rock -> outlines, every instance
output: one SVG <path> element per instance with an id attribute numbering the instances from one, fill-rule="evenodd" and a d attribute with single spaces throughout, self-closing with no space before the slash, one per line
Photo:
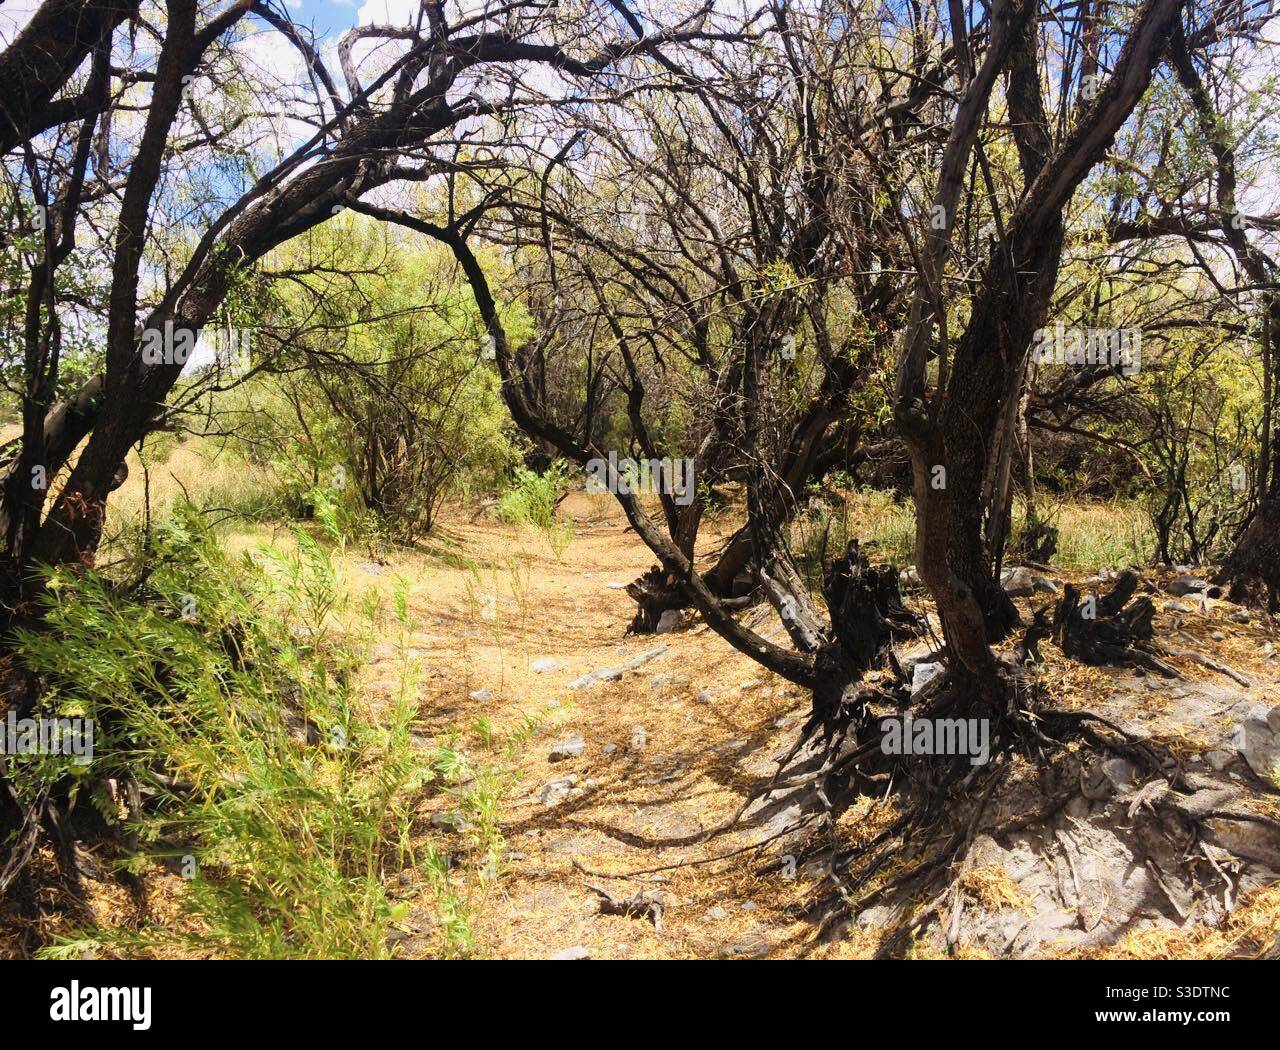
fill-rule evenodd
<path id="1" fill-rule="evenodd" d="M 625 664 L 624 668 L 628 670 L 634 670 L 667 652 L 668 646 L 664 644 L 637 656 Z"/>
<path id="2" fill-rule="evenodd" d="M 754 901 L 746 901 L 741 904 L 740 907 L 742 911 L 749 912 L 754 911 L 758 909 L 758 903 Z"/>
<path id="3" fill-rule="evenodd" d="M 942 661 L 928 663 L 915 663 L 912 674 L 911 691 L 913 696 L 932 680 L 945 670 L 945 666 Z"/>
<path id="4" fill-rule="evenodd" d="M 1225 640 L 1226 636 L 1223 632 L 1219 631 L 1215 631 L 1211 633 L 1211 638 L 1213 641 L 1220 642 Z"/>
<path id="5" fill-rule="evenodd" d="M 684 617 L 682 610 L 671 609 L 663 612 L 660 616 L 654 632 L 660 634 L 667 633 L 675 630 L 682 625 Z"/>
<path id="6" fill-rule="evenodd" d="M 585 750 L 585 741 L 581 734 L 576 734 L 555 745 L 548 755 L 548 761 L 554 763 L 582 755 Z"/>
<path id="7" fill-rule="evenodd" d="M 860 928 L 878 928 L 887 923 L 892 913 L 890 908 L 884 905 L 876 905 L 864 909 L 857 914 L 855 921 Z"/>
<path id="8" fill-rule="evenodd" d="M 462 831 L 468 829 L 469 825 L 461 813 L 455 810 L 433 813 L 429 822 L 435 827 L 445 829 Z"/>
<path id="9" fill-rule="evenodd" d="M 1221 772 L 1231 761 L 1233 756 L 1228 752 L 1220 750 L 1211 750 L 1205 754 L 1204 758 L 1208 765 L 1217 771 Z"/>
<path id="10" fill-rule="evenodd" d="M 585 947 L 579 946 L 575 946 L 563 950 L 551 956 L 551 960 L 581 961 L 591 959 L 589 951 Z"/>
<path id="11" fill-rule="evenodd" d="M 623 582 L 619 582 L 614 581 L 605 583 L 605 588 L 617 590 L 626 588 L 627 584 Z"/>
<path id="12" fill-rule="evenodd" d="M 1024 598 L 1032 596 L 1035 592 L 1035 575 L 1028 569 L 1022 566 L 1006 570 L 1002 574 L 1002 587 L 1011 598 Z"/>
<path id="13" fill-rule="evenodd" d="M 1229 618 L 1234 622 L 1240 624 L 1248 624 L 1251 619 L 1251 615 L 1248 610 L 1243 608 L 1231 613 Z"/>
<path id="14" fill-rule="evenodd" d="M 718 694 L 716 690 L 703 689 L 696 694 L 695 699 L 698 702 L 708 702 Z"/>
<path id="15" fill-rule="evenodd" d="M 553 806 L 570 796 L 577 784 L 577 776 L 572 775 L 550 781 L 541 789 L 540 800 L 544 806 Z"/>
<path id="16" fill-rule="evenodd" d="M 619 746 L 616 744 L 611 742 L 604 745 L 601 752 L 605 755 L 611 755 L 615 753 L 619 750 Z"/>
<path id="17" fill-rule="evenodd" d="M 479 702 L 486 702 L 493 699 L 493 693 L 488 689 L 481 689 L 470 692 L 469 695 L 470 699 Z"/>
<path id="18" fill-rule="evenodd" d="M 1205 580 L 1186 575 L 1177 577 L 1164 587 L 1166 593 L 1176 596 L 1184 596 L 1208 591 L 1209 585 Z"/>
<path id="19" fill-rule="evenodd" d="M 374 575 L 385 575 L 385 569 L 383 566 L 371 561 L 360 561 L 355 564 L 363 572 Z"/>
<path id="20" fill-rule="evenodd" d="M 1135 785 L 1134 778 L 1136 770 L 1132 763 L 1122 758 L 1112 758 L 1102 763 L 1101 769 L 1103 774 L 1117 792 L 1122 793 L 1128 793 L 1134 790 Z"/>
<path id="21" fill-rule="evenodd" d="M 623 672 L 621 668 L 605 668 L 593 672 L 595 680 L 605 682 L 621 680 Z"/>
<path id="22" fill-rule="evenodd" d="M 1042 576 L 1033 576 L 1033 586 L 1036 593 L 1040 593 L 1052 595 L 1057 595 L 1060 590 L 1059 584 L 1055 581 Z"/>
<path id="23" fill-rule="evenodd" d="M 639 751 L 647 748 L 647 732 L 643 726 L 633 726 L 629 742 L 629 749 L 633 751 Z"/>
<path id="24" fill-rule="evenodd" d="M 536 673 L 544 673 L 558 669 L 559 665 L 557 661 L 549 657 L 544 657 L 533 661 L 530 666 L 532 671 Z"/>
<path id="25" fill-rule="evenodd" d="M 1196 612 L 1195 608 L 1185 603 L 1176 601 L 1171 601 L 1164 604 L 1164 612 L 1169 613 L 1189 614 Z"/>
<path id="26" fill-rule="evenodd" d="M 909 566 L 900 572 L 900 583 L 903 589 L 909 591 L 915 591 L 923 588 L 923 583 L 915 566 Z"/>
<path id="27" fill-rule="evenodd" d="M 1280 705 L 1270 711 L 1258 704 L 1252 710 L 1248 718 L 1237 726 L 1232 738 L 1232 746 L 1243 755 L 1252 770 L 1262 779 L 1275 783 L 1280 783 Z"/>
<path id="28" fill-rule="evenodd" d="M 714 920 L 721 920 L 728 917 L 728 912 L 723 907 L 717 906 L 713 906 L 706 912 L 707 918 Z"/>
<path id="29" fill-rule="evenodd" d="M 594 672 L 589 672 L 580 676 L 569 683 L 569 688 L 575 691 L 591 687 L 596 681 L 596 677 Z"/>

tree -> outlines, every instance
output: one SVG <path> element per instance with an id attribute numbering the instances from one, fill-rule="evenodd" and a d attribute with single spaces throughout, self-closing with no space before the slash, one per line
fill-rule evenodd
<path id="1" fill-rule="evenodd" d="M 119 75 L 112 63 L 111 18 L 90 42 L 96 56 L 82 84 L 73 71 L 74 52 L 85 40 L 64 47 L 10 123 L 23 136 L 7 169 L 14 185 L 37 207 L 41 249 L 29 260 L 23 345 L 27 378 L 21 447 L 0 481 L 0 532 L 5 538 L 3 562 L 10 595 L 20 595 L 30 563 L 91 562 L 102 528 L 106 503 L 129 449 L 163 421 L 166 399 L 183 371 L 184 357 L 167 345 L 158 357 L 146 355 L 139 331 L 193 341 L 229 293 L 266 253 L 389 183 L 426 180 L 448 167 L 448 138 L 523 105 L 564 101 L 523 85 L 523 73 L 541 67 L 572 96 L 573 84 L 598 79 L 603 72 L 717 33 L 704 29 L 705 10 L 668 29 L 622 40 L 590 4 L 573 20 L 567 8 L 518 2 L 446 25 L 440 5 L 423 3 L 413 26 L 358 26 L 340 46 L 345 93 L 303 31 L 266 3 L 238 0 L 203 13 L 187 0 L 171 0 L 160 17 L 140 19 L 137 28 L 156 37 L 154 50 L 133 52 L 131 69 Z M 215 58 L 250 14 L 265 21 L 301 54 L 313 95 L 298 111 L 317 130 L 248 183 L 237 200 L 209 199 L 181 236 L 167 230 L 167 241 L 191 245 L 182 258 L 164 259 L 165 279 L 152 282 L 149 254 L 158 249 L 158 224 L 169 215 L 177 175 L 236 153 L 228 127 L 206 125 L 198 85 L 215 74 Z M 103 370 L 66 398 L 54 399 L 60 367 L 59 334 L 67 304 L 59 300 L 58 274 L 77 244 L 102 228 L 113 249 L 110 290 L 99 308 L 106 349 Z M 50 127 L 39 100 L 65 91 L 90 101 L 61 118 L 75 123 Z M 24 34 L 6 52 L 0 67 L 22 68 L 42 43 Z M 366 75 L 356 46 L 389 44 L 396 57 Z M 123 135 L 112 113 L 138 104 L 144 112 L 137 136 Z M 79 452 L 56 498 L 48 500 L 49 484 Z M 57 23 L 62 5 L 50 4 L 32 26 Z"/>

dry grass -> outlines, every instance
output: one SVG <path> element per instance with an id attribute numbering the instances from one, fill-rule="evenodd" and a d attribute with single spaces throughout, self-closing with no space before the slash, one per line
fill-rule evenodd
<path id="1" fill-rule="evenodd" d="M 819 945 L 796 910 L 813 892 L 812 875 L 757 877 L 753 851 L 719 859 L 750 844 L 744 833 L 699 840 L 736 810 L 748 785 L 773 771 L 773 759 L 788 746 L 809 705 L 802 691 L 770 675 L 701 626 L 656 638 L 624 637 L 634 606 L 619 587 L 649 568 L 653 559 L 609 498 L 575 493 L 559 509 L 576 531 L 567 549 L 557 553 L 537 531 L 497 523 L 474 508 L 447 509 L 435 534 L 415 550 L 394 552 L 382 565 L 353 550 L 343 562 L 344 583 L 354 592 L 387 596 L 405 580 L 413 626 L 407 645 L 420 669 L 417 685 L 422 734 L 451 742 L 480 761 L 500 762 L 519 779 L 500 816 L 507 852 L 497 884 L 460 888 L 476 907 L 476 954 L 501 957 L 544 957 L 580 945 L 595 957 L 678 958 L 737 956 L 864 958 L 874 954 L 882 933 L 854 926 L 839 940 Z M 152 478 L 153 514 L 185 492 L 212 505 L 255 499 L 272 479 L 253 476 L 212 448 L 183 445 Z M 1137 931 L 1110 951 L 1132 957 L 1227 952 L 1262 941 L 1280 920 L 1280 889 L 1253 894 L 1227 930 Z M 1276 672 L 1262 648 L 1273 636 L 1264 625 L 1237 625 L 1216 602 L 1207 615 L 1181 616 L 1181 630 L 1214 647 L 1221 659 L 1271 684 Z M 1113 688 L 1115 671 L 1072 663 L 1048 644 L 1040 672 L 1063 707 L 1092 707 Z M 640 888 L 662 890 L 668 902 L 661 934 L 647 920 L 599 915 L 593 884 L 625 897 Z M 396 646 L 375 642 L 362 684 L 369 715 L 376 718 L 400 680 Z M 1028 903 L 1004 872 L 977 868 L 962 876 L 965 893 L 980 906 L 1025 909 Z M 427 887 L 414 883 L 406 892 L 417 900 L 407 926 L 419 933 L 402 946 L 403 955 L 431 955 L 442 943 Z M 881 500 L 853 500 L 850 521 L 857 534 L 900 535 L 910 522 Z M 848 843 L 864 839 L 893 818 L 892 806 L 866 804 L 843 815 L 838 832 Z M 662 644 L 666 653 L 615 681 L 574 692 L 567 684 L 584 673 L 624 663 Z M 1202 748 L 1196 728 L 1158 721 L 1166 701 L 1154 691 L 1145 702 L 1162 735 L 1188 754 Z M 1063 514 L 1061 525 L 1087 532 L 1112 521 L 1119 536 L 1131 514 L 1095 506 Z M 112 501 L 118 520 L 140 516 L 142 476 L 137 469 Z M 549 780 L 571 775 L 587 790 L 554 807 L 543 806 L 538 793 Z M 546 758 L 554 743 L 576 732 L 587 742 L 584 755 L 553 765 Z M 288 540 L 261 526 L 227 536 L 233 547 Z M 466 834 L 429 828 L 430 837 L 460 855 L 475 847 Z M 759 630 L 779 641 L 784 635 L 770 612 L 759 608 L 747 613 Z M 708 552 L 734 527 L 729 515 L 713 519 L 703 542 Z M 635 726 L 644 726 L 648 745 L 637 751 L 628 746 Z M 535 674 L 531 663 L 542 656 L 557 660 L 555 671 Z M 1188 676 L 1215 674 L 1192 664 Z M 932 954 L 922 941 L 912 954 Z"/>
<path id="2" fill-rule="evenodd" d="M 1062 957 L 1113 959 L 1214 959 L 1251 958 L 1271 945 L 1280 932 L 1280 886 L 1270 886 L 1253 891 L 1245 895 L 1220 929 L 1198 924 L 1183 929 L 1169 928 L 1153 928 L 1129 932 L 1114 945 L 1081 953 L 1067 954 Z"/>

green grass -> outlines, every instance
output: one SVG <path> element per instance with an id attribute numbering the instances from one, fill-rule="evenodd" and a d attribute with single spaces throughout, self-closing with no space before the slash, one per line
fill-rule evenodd
<path id="1" fill-rule="evenodd" d="M 125 956 L 150 951 L 234 958 L 381 958 L 389 956 L 388 935 L 411 906 L 388 891 L 396 873 L 417 866 L 431 888 L 447 955 L 471 950 L 470 906 L 444 853 L 419 833 L 417 815 L 424 800 L 466 784 L 491 851 L 502 848 L 490 773 L 472 771 L 463 755 L 415 735 L 414 671 L 407 644 L 412 626 L 403 587 L 392 598 L 390 616 L 383 600 L 354 601 L 339 587 L 333 548 L 299 528 L 289 550 L 263 548 L 234 560 L 192 509 L 182 509 L 157 531 L 153 568 L 145 587 L 124 593 L 95 574 L 52 574 L 46 609 L 50 630 L 20 635 L 19 658 L 47 681 L 44 706 L 61 714 L 93 718 L 98 727 L 93 764 L 72 769 L 50 768 L 49 759 L 14 768 L 15 787 L 28 795 L 73 775 L 75 788 L 137 846 L 121 862 L 138 873 L 162 863 L 184 875 L 179 921 L 132 930 L 95 927 L 48 947 L 45 957 L 73 957 L 86 949 Z M 363 715 L 355 683 L 364 655 L 374 638 L 400 640 L 402 687 L 376 723 Z M 106 786 L 137 782 L 146 805 L 130 812 Z"/>
<path id="2" fill-rule="evenodd" d="M 573 535 L 572 524 L 556 519 L 556 506 L 568 487 L 568 469 L 563 460 L 556 460 L 546 471 L 540 474 L 522 467 L 516 467 L 511 485 L 501 494 L 497 509 L 498 520 L 511 524 L 522 524 L 535 529 L 545 537 L 557 559 L 561 559 Z"/>
<path id="3" fill-rule="evenodd" d="M 915 514 L 911 500 L 898 500 L 888 491 L 861 489 L 816 502 L 794 521 L 791 531 L 792 548 L 811 585 L 820 585 L 821 566 L 840 554 L 849 538 L 874 542 L 873 560 L 886 561 L 902 567 L 915 562 Z M 1053 564 L 1070 572 L 1093 572 L 1103 568 L 1119 568 L 1149 563 L 1155 544 L 1148 517 L 1138 504 L 1114 502 L 1041 503 L 1040 511 L 1059 532 L 1059 546 Z M 1025 526 L 1025 508 L 1020 500 L 1015 502 L 1013 521 L 1013 544 L 1017 542 Z"/>

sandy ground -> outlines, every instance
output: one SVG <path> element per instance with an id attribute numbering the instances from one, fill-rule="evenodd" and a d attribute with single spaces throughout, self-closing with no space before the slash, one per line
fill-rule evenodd
<path id="1" fill-rule="evenodd" d="M 789 735 L 807 714 L 808 696 L 737 653 L 700 623 L 659 636 L 625 637 L 635 605 L 620 587 L 648 569 L 653 560 L 611 501 L 576 494 L 561 505 L 561 516 L 575 519 L 575 536 L 558 558 L 542 535 L 456 515 L 440 529 L 441 549 L 425 559 L 410 593 L 423 636 L 414 640 L 423 664 L 421 715 L 426 734 L 442 735 L 487 718 L 499 735 L 532 717 L 539 727 L 513 758 L 520 779 L 504 805 L 502 825 L 508 848 L 502 876 L 477 907 L 477 954 L 542 958 L 570 948 L 585 948 L 594 957 L 699 957 L 772 952 L 805 936 L 806 926 L 783 913 L 802 886 L 772 877 L 769 886 L 752 877 L 750 855 L 725 862 L 674 868 L 629 879 L 606 877 L 734 852 L 746 841 L 730 833 L 706 843 L 694 841 L 735 813 L 747 783 L 776 768 L 769 756 L 784 751 Z M 661 933 L 650 920 L 597 914 L 600 897 L 592 886 L 625 898 L 640 890 L 661 890 L 664 906 Z M 424 909 L 412 921 L 424 934 L 403 942 L 404 955 L 432 951 L 432 916 Z M 583 754 L 553 763 L 548 758 L 556 744 L 577 735 L 583 738 Z M 546 783 L 574 777 L 572 794 L 552 806 L 542 800 Z M 575 690 L 569 685 L 582 675 L 609 668 L 623 671 L 620 678 Z M 537 672 L 533 664 L 554 659 L 555 669 Z M 387 661 L 385 686 L 393 686 L 395 668 Z M 458 835 L 454 847 L 466 850 L 465 836 Z M 761 628 L 780 638 L 776 623 Z M 639 667 L 626 666 L 652 653 Z"/>
<path id="2" fill-rule="evenodd" d="M 477 878 L 475 835 L 440 826 L 455 799 L 438 792 L 421 817 L 422 841 L 447 851 L 455 862 L 451 880 L 471 910 L 475 957 L 549 958 L 565 952 L 593 958 L 866 957 L 876 949 L 878 933 L 860 927 L 822 944 L 802 906 L 813 897 L 813 875 L 767 866 L 780 850 L 760 850 L 760 829 L 707 835 L 736 814 L 748 789 L 773 773 L 808 713 L 808 695 L 739 654 L 694 618 L 663 636 L 627 637 L 634 605 L 622 588 L 654 562 L 610 498 L 575 493 L 559 509 L 574 535 L 558 554 L 542 532 L 496 523 L 489 508 L 452 508 L 421 550 L 379 558 L 352 548 L 344 558 L 352 594 L 406 587 L 414 630 L 406 642 L 417 669 L 418 732 L 426 745 L 445 740 L 479 763 L 511 774 L 498 816 L 505 847 L 496 879 Z M 1225 743 L 1235 705 L 1280 703 L 1280 668 L 1273 625 L 1231 623 L 1230 607 L 1218 603 L 1205 614 L 1163 613 L 1159 622 L 1181 645 L 1202 648 L 1251 676 L 1246 689 L 1189 660 L 1178 662 L 1189 681 L 1171 690 L 1124 672 L 1072 664 L 1046 644 L 1046 676 L 1061 704 L 1092 707 L 1178 748 L 1191 762 Z M 1114 955 L 1205 956 L 1252 948 L 1280 929 L 1280 892 L 1270 888 L 1239 913 L 1231 930 L 1156 930 L 1108 949 Z M 435 897 L 420 870 L 398 875 L 394 894 L 410 902 L 409 918 L 397 926 L 396 953 L 405 958 L 438 956 L 444 945 Z M 374 645 L 363 681 L 373 719 L 400 685 L 403 651 L 389 640 Z M 976 904 L 1023 906 L 1001 872 L 982 870 L 965 885 Z M 602 914 L 601 901 L 640 894 L 661 902 L 661 916 Z M 838 832 L 847 841 L 866 835 L 882 816 L 860 807 L 842 817 Z M 757 630 L 776 641 L 785 637 L 770 609 L 759 607 L 744 614 Z M 172 909 L 163 874 L 153 883 L 148 910 L 157 919 Z M 100 882 L 100 889 L 107 914 L 130 910 L 122 892 Z M 710 553 L 732 523 L 711 521 L 703 538 Z M 582 753 L 552 762 L 554 747 L 579 736 Z M 580 689 L 570 683 L 604 668 L 621 673 Z M 923 942 L 908 954 L 936 955 Z M 259 534 L 232 543 L 257 543 Z"/>
<path id="3" fill-rule="evenodd" d="M 821 945 L 801 908 L 814 889 L 803 871 L 760 874 L 777 851 L 759 852 L 760 830 L 705 836 L 737 813 L 747 788 L 773 773 L 808 712 L 808 696 L 740 655 L 697 621 L 662 636 L 626 637 L 633 604 L 621 587 L 652 565 L 651 557 L 609 500 L 575 494 L 560 509 L 576 532 L 558 557 L 540 534 L 497 525 L 484 515 L 452 516 L 441 529 L 438 550 L 399 570 L 412 573 L 412 605 L 423 635 L 415 643 L 424 667 L 420 708 L 426 734 L 463 733 L 483 718 L 500 734 L 534 718 L 540 727 L 507 760 L 520 777 L 503 804 L 501 824 L 508 851 L 498 879 L 474 897 L 476 955 L 545 958 L 569 951 L 595 958 L 865 956 L 875 949 L 876 934 L 862 930 Z M 1066 705 L 1099 706 L 1131 728 L 1175 745 L 1192 760 L 1224 744 L 1230 730 L 1229 704 L 1280 702 L 1270 626 L 1232 624 L 1225 605 L 1202 615 L 1167 614 L 1161 619 L 1184 645 L 1197 644 L 1253 677 L 1245 690 L 1200 665 L 1179 661 L 1189 683 L 1170 690 L 1130 674 L 1072 664 L 1047 645 L 1051 686 Z M 425 894 L 415 908 L 398 951 L 405 956 L 429 955 L 440 947 Z M 655 893 L 663 905 L 660 930 L 651 918 L 600 913 L 603 893 L 619 899 Z M 770 609 L 746 612 L 756 629 L 779 641 L 785 636 Z M 623 671 L 620 678 L 574 690 L 569 683 L 604 667 Z M 1280 928 L 1280 902 L 1272 895 L 1252 927 Z M 555 745 L 581 735 L 582 754 L 552 762 Z M 573 777 L 566 796 L 548 804 L 547 784 Z M 855 811 L 840 823 L 845 837 L 866 833 Z M 461 857 L 469 847 L 464 833 L 445 838 Z M 1194 955 L 1197 933 L 1176 931 Z M 539 674 L 534 662 L 549 659 L 557 666 Z M 1209 712 L 1204 696 L 1226 700 Z M 374 575 L 394 571 L 365 563 Z M 1152 952 L 1171 951 L 1167 937 Z"/>

